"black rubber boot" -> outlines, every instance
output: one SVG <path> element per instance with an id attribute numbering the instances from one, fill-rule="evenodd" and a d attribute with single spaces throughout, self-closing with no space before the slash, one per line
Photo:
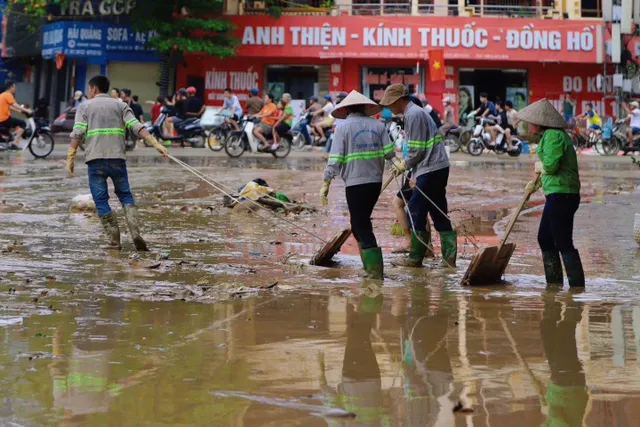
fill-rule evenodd
<path id="1" fill-rule="evenodd" d="M 113 249 L 118 250 L 121 248 L 120 241 L 120 232 L 118 223 L 116 215 L 112 212 L 108 213 L 99 218 L 102 224 L 106 235 L 109 241 L 108 245 L 102 247 L 105 249 Z"/>
<path id="2" fill-rule="evenodd" d="M 576 250 L 572 252 L 566 252 L 562 253 L 562 257 L 564 264 L 570 287 L 585 287 L 585 281 L 584 272 L 579 252 Z"/>
<path id="3" fill-rule="evenodd" d="M 542 253 L 545 275 L 547 284 L 563 285 L 563 276 L 562 265 L 559 252 L 547 251 Z"/>
<path id="4" fill-rule="evenodd" d="M 134 245 L 137 251 L 148 251 L 146 243 L 140 234 L 139 225 L 139 216 L 137 208 L 135 205 L 124 205 L 125 216 L 132 239 L 133 239 Z"/>

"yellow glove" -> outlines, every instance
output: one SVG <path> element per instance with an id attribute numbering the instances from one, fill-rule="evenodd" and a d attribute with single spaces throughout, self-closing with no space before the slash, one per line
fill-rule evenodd
<path id="1" fill-rule="evenodd" d="M 163 157 L 165 157 L 169 154 L 167 148 L 160 144 L 153 135 L 149 134 L 144 139 L 147 143 L 151 144 Z"/>
<path id="2" fill-rule="evenodd" d="M 392 174 L 397 177 L 398 176 L 402 175 L 406 170 L 406 164 L 404 160 L 396 158 L 393 158 L 391 161 L 392 164 L 391 169 Z"/>
<path id="3" fill-rule="evenodd" d="M 65 167 L 65 168 L 68 173 L 69 177 L 74 177 L 75 163 L 75 159 L 77 152 L 77 148 L 74 148 L 70 146 L 68 149 L 66 162 Z"/>
<path id="4" fill-rule="evenodd" d="M 528 182 L 525 187 L 525 191 L 529 194 L 533 194 L 533 193 L 537 192 L 540 187 L 540 182 L 537 178 Z"/>
<path id="5" fill-rule="evenodd" d="M 539 161 L 535 163 L 535 173 L 544 174 L 545 174 L 544 168 L 542 162 L 539 162 Z"/>
<path id="6" fill-rule="evenodd" d="M 329 180 L 324 180 L 324 181 L 320 190 L 320 194 L 322 206 L 327 206 L 328 202 L 328 199 L 329 189 L 331 181 Z"/>

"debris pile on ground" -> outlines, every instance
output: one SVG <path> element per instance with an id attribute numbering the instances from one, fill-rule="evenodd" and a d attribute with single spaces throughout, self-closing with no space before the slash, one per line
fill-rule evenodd
<path id="1" fill-rule="evenodd" d="M 74 197 L 71 202 L 70 209 L 72 213 L 92 213 L 96 212 L 96 207 L 95 203 L 91 194 L 82 194 Z"/>
<path id="2" fill-rule="evenodd" d="M 259 209 L 256 203 L 262 207 L 270 209 L 287 215 L 291 214 L 295 215 L 299 214 L 316 212 L 316 208 L 305 203 L 295 201 L 291 199 L 284 193 L 271 188 L 262 178 L 257 178 L 240 188 L 237 195 L 225 195 L 223 199 L 223 205 L 236 211 L 241 212 L 252 212 Z"/>

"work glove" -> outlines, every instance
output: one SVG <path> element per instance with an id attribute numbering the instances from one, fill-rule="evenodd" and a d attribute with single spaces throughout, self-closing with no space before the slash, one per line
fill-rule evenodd
<path id="1" fill-rule="evenodd" d="M 393 158 L 391 161 L 392 165 L 391 168 L 391 172 L 395 177 L 402 175 L 406 170 L 406 164 L 404 160 L 396 158 Z"/>
<path id="2" fill-rule="evenodd" d="M 74 148 L 70 146 L 68 149 L 66 162 L 65 164 L 65 168 L 68 173 L 69 177 L 74 177 L 75 163 L 75 159 L 77 152 L 77 148 Z"/>
<path id="3" fill-rule="evenodd" d="M 529 194 L 532 194 L 538 191 L 541 185 L 540 180 L 536 178 L 537 179 L 532 180 L 527 183 L 525 187 L 525 191 Z"/>
<path id="4" fill-rule="evenodd" d="M 144 139 L 147 143 L 151 144 L 162 156 L 166 158 L 168 154 L 168 152 L 167 148 L 160 144 L 157 140 L 153 135 L 149 134 Z"/>
<path id="5" fill-rule="evenodd" d="M 331 180 L 324 180 L 322 186 L 320 190 L 320 194 L 322 206 L 327 206 L 328 202 L 328 198 L 330 183 L 331 185 Z"/>
<path id="6" fill-rule="evenodd" d="M 541 174 L 545 174 L 544 168 L 542 162 L 539 161 L 535 163 L 535 173 Z"/>

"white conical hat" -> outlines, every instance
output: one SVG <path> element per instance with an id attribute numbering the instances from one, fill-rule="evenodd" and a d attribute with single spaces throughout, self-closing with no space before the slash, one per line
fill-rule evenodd
<path id="1" fill-rule="evenodd" d="M 568 127 L 566 122 L 554 106 L 545 98 L 544 98 L 527 106 L 515 114 L 515 117 L 520 120 L 536 125 L 551 128 L 562 129 Z"/>
<path id="2" fill-rule="evenodd" d="M 381 111 L 382 107 L 372 100 L 364 95 L 354 90 L 353 89 L 343 101 L 338 104 L 331 114 L 334 118 L 341 119 L 346 119 L 349 113 L 348 112 L 347 107 L 358 105 L 364 106 L 365 113 L 368 117 L 374 115 Z"/>

